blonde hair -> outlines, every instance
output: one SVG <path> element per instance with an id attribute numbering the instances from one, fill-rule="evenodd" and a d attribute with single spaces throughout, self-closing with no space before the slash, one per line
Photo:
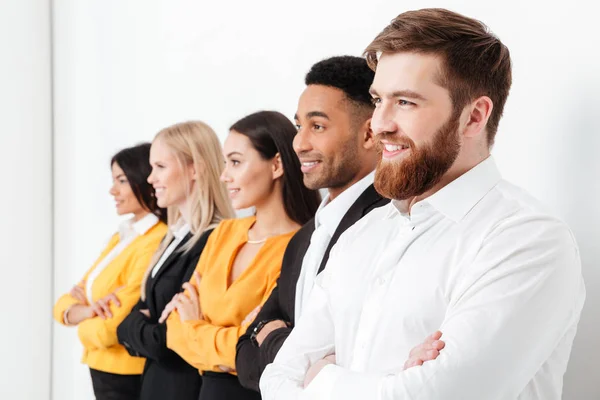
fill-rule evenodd
<path id="1" fill-rule="evenodd" d="M 154 141 L 160 139 L 174 154 L 184 174 L 187 174 L 187 165 L 193 165 L 198 178 L 194 180 L 193 187 L 188 187 L 186 192 L 190 198 L 188 202 L 191 206 L 189 223 L 192 236 L 190 240 L 182 247 L 181 251 L 187 252 L 198 242 L 206 230 L 213 228 L 223 219 L 233 218 L 235 214 L 229 200 L 225 187 L 219 180 L 224 167 L 224 161 L 221 145 L 214 130 L 206 124 L 200 121 L 191 121 L 173 125 L 162 130 L 155 136 Z M 146 282 L 152 270 L 170 243 L 173 235 L 170 229 L 152 259 L 142 281 L 141 290 L 141 298 L 145 301 Z M 178 207 L 172 205 L 168 210 L 168 220 L 170 224 L 175 223 L 182 217 Z M 186 184 L 190 180 L 186 179 Z"/>

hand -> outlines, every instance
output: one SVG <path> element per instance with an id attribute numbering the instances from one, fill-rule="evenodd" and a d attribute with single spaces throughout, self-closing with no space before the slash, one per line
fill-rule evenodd
<path id="1" fill-rule="evenodd" d="M 115 293 L 124 287 L 122 286 L 114 290 L 115 291 L 100 299 L 96 302 L 91 305 L 92 308 L 96 314 L 98 316 L 104 320 L 108 318 L 112 318 L 112 313 L 110 309 L 110 303 L 114 304 L 116 307 L 120 307 L 121 303 Z"/>
<path id="2" fill-rule="evenodd" d="M 180 294 L 176 307 L 179 313 L 181 321 L 196 320 L 201 320 L 203 317 L 200 304 L 199 293 L 193 285 L 188 282 L 183 284 L 183 288 L 187 290 L 189 294 Z M 198 289 L 201 283 L 201 279 L 198 273 L 194 271 L 194 278 L 196 282 Z"/>
<path id="3" fill-rule="evenodd" d="M 230 373 L 235 371 L 234 369 L 227 366 L 222 365 L 218 365 L 218 368 L 222 371 L 226 373 Z"/>
<path id="4" fill-rule="evenodd" d="M 424 362 L 434 360 L 439 356 L 440 352 L 445 346 L 445 342 L 439 340 L 443 334 L 439 331 L 436 331 L 435 333 L 426 338 L 424 342 L 413 348 L 410 353 L 408 359 L 404 365 L 404 370 L 411 368 L 411 367 L 423 365 Z"/>
<path id="5" fill-rule="evenodd" d="M 164 310 L 163 310 L 159 319 L 159 323 L 164 323 L 167 319 L 173 310 L 176 308 L 178 297 L 181 294 L 177 293 L 179 294 L 175 294 L 171 301 L 166 305 Z"/>
<path id="6" fill-rule="evenodd" d="M 251 324 L 254 320 L 260 311 L 262 307 L 260 305 L 255 308 L 247 315 L 243 321 L 242 320 L 241 326 L 245 326 Z"/>
<path id="7" fill-rule="evenodd" d="M 76 285 L 70 290 L 70 295 L 81 303 L 81 304 L 88 305 L 88 301 L 86 296 L 85 291 L 82 286 Z"/>
<path id="8" fill-rule="evenodd" d="M 256 341 L 258 342 L 259 346 L 260 347 L 268 335 L 276 329 L 285 328 L 288 326 L 284 321 L 280 320 L 275 320 L 269 322 L 263 326 L 263 327 L 256 336 Z"/>
<path id="9" fill-rule="evenodd" d="M 66 312 L 65 311 L 64 321 L 67 325 L 74 326 L 87 319 L 95 317 L 96 315 L 91 306 L 77 303 L 68 308 Z"/>
<path id="10" fill-rule="evenodd" d="M 151 318 L 150 314 L 149 309 L 143 309 L 139 310 L 140 312 L 141 313 L 147 318 Z"/>
<path id="11" fill-rule="evenodd" d="M 304 387 L 305 389 L 320 372 L 324 367 L 330 364 L 334 364 L 335 366 L 336 361 L 335 354 L 332 354 L 318 361 L 310 367 L 306 374 L 304 382 Z"/>

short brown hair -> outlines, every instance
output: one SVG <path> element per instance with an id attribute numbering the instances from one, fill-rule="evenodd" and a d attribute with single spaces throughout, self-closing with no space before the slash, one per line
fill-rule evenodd
<path id="1" fill-rule="evenodd" d="M 370 67 L 376 69 L 379 53 L 415 52 L 439 55 L 443 60 L 443 72 L 439 82 L 449 90 L 455 112 L 462 110 L 467 103 L 482 95 L 489 96 L 493 103 L 493 109 L 487 124 L 487 133 L 488 145 L 492 147 L 512 81 L 510 53 L 507 47 L 481 22 L 445 9 L 430 8 L 402 13 L 391 22 L 373 41 L 366 49 L 364 54 Z"/>

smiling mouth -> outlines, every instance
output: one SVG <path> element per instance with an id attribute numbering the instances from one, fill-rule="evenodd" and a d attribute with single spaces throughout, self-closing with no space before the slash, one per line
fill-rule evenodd
<path id="1" fill-rule="evenodd" d="M 310 172 L 311 171 L 318 166 L 322 162 L 317 160 L 318 161 L 302 161 L 301 164 L 301 171 L 304 173 Z"/>
<path id="2" fill-rule="evenodd" d="M 410 145 L 400 144 L 394 144 L 384 143 L 382 149 L 382 157 L 388 159 L 393 158 L 406 152 L 410 149 Z"/>

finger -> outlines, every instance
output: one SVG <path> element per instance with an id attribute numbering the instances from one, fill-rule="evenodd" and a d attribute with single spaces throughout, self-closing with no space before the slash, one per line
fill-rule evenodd
<path id="1" fill-rule="evenodd" d="M 159 323 L 162 324 L 167 318 L 169 314 L 170 313 L 166 313 L 166 310 L 164 310 L 159 319 Z"/>
<path id="2" fill-rule="evenodd" d="M 111 293 L 104 299 L 107 305 L 111 302 L 112 302 L 118 307 L 122 306 L 117 296 L 113 293 Z"/>
<path id="3" fill-rule="evenodd" d="M 100 305 L 103 310 L 104 313 L 108 318 L 112 318 L 112 313 L 108 304 L 108 302 L 103 299 L 99 301 Z"/>
<path id="4" fill-rule="evenodd" d="M 428 337 L 426 341 L 430 341 L 439 340 L 441 338 L 442 334 L 442 332 L 440 331 L 436 331 Z"/>
<path id="5" fill-rule="evenodd" d="M 201 278 L 200 274 L 196 271 L 194 273 L 194 278 L 196 282 L 196 284 L 198 288 L 199 291 L 201 283 Z"/>
<path id="6" fill-rule="evenodd" d="M 445 342 L 440 340 L 435 340 L 435 341 L 431 343 L 432 350 L 433 349 L 440 351 L 444 348 L 445 348 Z"/>
<path id="7" fill-rule="evenodd" d="M 102 309 L 98 303 L 99 302 L 95 302 L 95 303 L 91 305 L 92 309 L 97 316 L 104 320 L 106 319 Z"/>
<path id="8" fill-rule="evenodd" d="M 184 283 L 182 287 L 189 292 L 188 296 L 192 298 L 195 297 L 197 298 L 198 296 L 198 292 L 194 286 L 191 283 L 187 282 L 185 283 Z"/>
<path id="9" fill-rule="evenodd" d="M 190 298 L 184 294 L 180 294 L 178 297 L 177 304 L 191 304 L 192 302 Z"/>
<path id="10" fill-rule="evenodd" d="M 197 308 L 199 307 L 199 297 L 198 292 L 194 286 L 189 283 L 185 283 L 184 286 L 189 292 L 189 293 L 188 297 L 193 305 Z"/>

